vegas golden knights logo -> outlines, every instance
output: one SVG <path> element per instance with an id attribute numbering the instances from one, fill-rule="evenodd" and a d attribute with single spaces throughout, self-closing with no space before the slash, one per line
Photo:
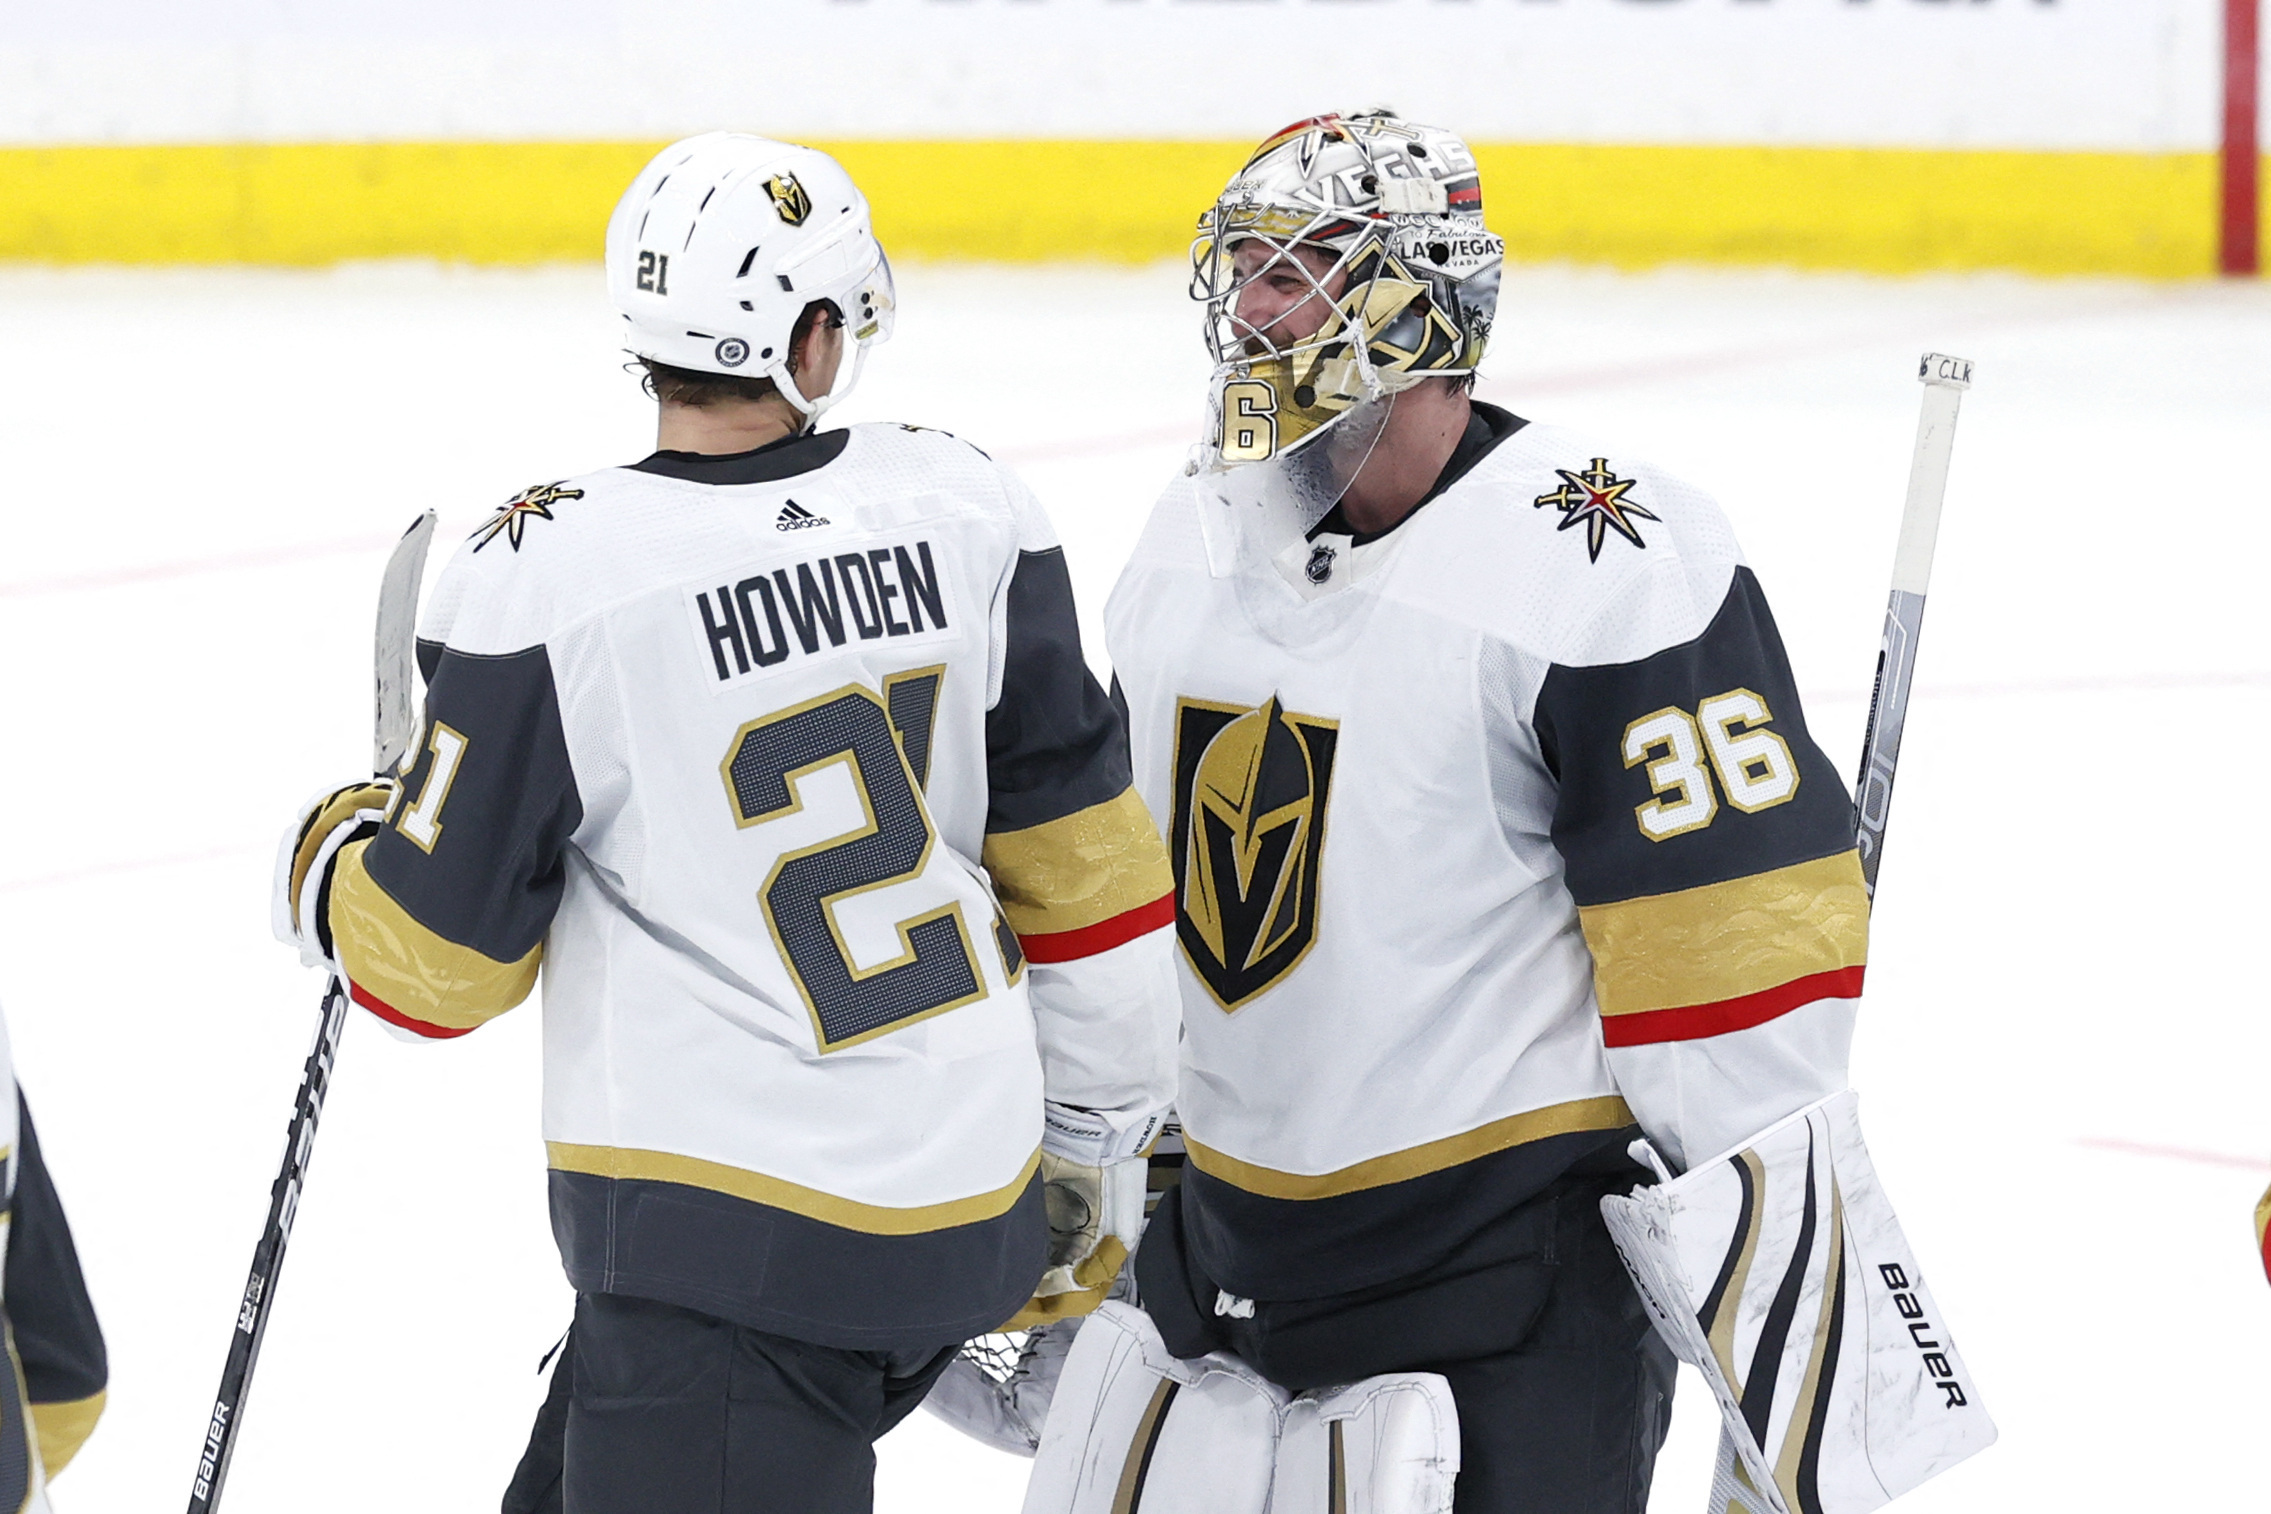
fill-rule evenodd
<path id="1" fill-rule="evenodd" d="M 793 174 L 782 174 L 769 179 L 765 185 L 778 215 L 785 224 L 792 226 L 801 225 L 810 213 L 812 204 L 808 193 Z"/>
<path id="2" fill-rule="evenodd" d="M 1223 1009 L 1234 1010 L 1288 975 L 1314 945 L 1325 821 L 1338 722 L 1287 712 L 1274 696 L 1259 708 L 1183 699 L 1177 705 L 1171 850 L 1175 878 L 1178 938 L 1189 963 Z"/>

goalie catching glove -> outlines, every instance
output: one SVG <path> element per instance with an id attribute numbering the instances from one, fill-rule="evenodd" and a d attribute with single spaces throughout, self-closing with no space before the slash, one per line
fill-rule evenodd
<path id="1" fill-rule="evenodd" d="M 278 855 L 272 899 L 272 928 L 279 941 L 297 948 L 304 966 L 335 965 L 333 944 L 326 914 L 332 873 L 339 851 L 352 841 L 373 836 L 398 795 L 399 785 L 389 778 L 359 781 L 327 792 L 303 807 L 296 825 L 285 833 Z"/>
<path id="2" fill-rule="evenodd" d="M 1659 1185 L 1601 1201 L 1609 1229 L 1660 1333 L 1681 1359 L 1703 1372 L 1722 1411 L 1723 1439 L 1712 1507 L 1761 1514 L 1865 1514 L 1993 1443 L 1996 1435 L 1874 1173 L 1857 1124 L 1856 1096 L 1848 1089 L 1793 1114 L 1729 1153 L 1673 1178 L 1645 1141 L 1633 1150 L 1665 1177 Z"/>

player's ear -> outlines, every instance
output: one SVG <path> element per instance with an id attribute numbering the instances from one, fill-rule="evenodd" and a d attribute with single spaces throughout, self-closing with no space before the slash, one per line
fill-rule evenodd
<path id="1" fill-rule="evenodd" d="M 841 341 L 833 335 L 841 331 L 845 323 L 841 310 L 832 300 L 820 300 L 807 305 L 801 313 L 793 331 L 786 367 L 788 372 L 793 375 L 805 370 L 809 365 L 815 341 Z"/>

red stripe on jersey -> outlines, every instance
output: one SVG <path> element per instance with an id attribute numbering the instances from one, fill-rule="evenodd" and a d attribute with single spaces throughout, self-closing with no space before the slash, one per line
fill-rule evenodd
<path id="1" fill-rule="evenodd" d="M 368 993 L 359 985 L 350 984 L 350 995 L 353 1001 L 386 1022 L 428 1039 L 449 1039 L 467 1034 L 473 1027 L 447 1028 L 421 1021 L 406 1015 Z"/>
<path id="2" fill-rule="evenodd" d="M 1068 931 L 1020 936 L 1020 944 L 1028 960 L 1037 963 L 1060 963 L 1102 953 L 1171 923 L 1174 917 L 1174 897 L 1171 893 L 1096 924 Z"/>
<path id="3" fill-rule="evenodd" d="M 1716 1002 L 1607 1017 L 1602 1020 L 1604 1043 L 1612 1048 L 1707 1038 L 1757 1026 L 1807 1004 L 1823 999 L 1859 997 L 1865 968 L 1857 965 L 1805 976 L 1765 990 Z"/>

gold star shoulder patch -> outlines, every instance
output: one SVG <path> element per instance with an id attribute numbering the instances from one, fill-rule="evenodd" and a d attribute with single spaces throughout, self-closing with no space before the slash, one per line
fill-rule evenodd
<path id="1" fill-rule="evenodd" d="M 1638 520 L 1657 521 L 1661 519 L 1629 496 L 1637 481 L 1617 477 L 1604 458 L 1593 458 L 1589 469 L 1579 472 L 1563 469 L 1554 470 L 1564 482 L 1560 488 L 1536 497 L 1534 507 L 1556 506 L 1563 515 L 1556 529 L 1567 530 L 1584 524 L 1590 561 L 1597 561 L 1611 529 L 1640 549 L 1647 545 L 1634 522 Z"/>
<path id="2" fill-rule="evenodd" d="M 554 519 L 550 506 L 562 501 L 583 498 L 583 490 L 563 488 L 559 481 L 524 489 L 498 509 L 497 513 L 475 533 L 473 551 L 477 552 L 503 534 L 512 550 L 518 553 L 527 523 L 531 518 L 549 520 Z"/>

